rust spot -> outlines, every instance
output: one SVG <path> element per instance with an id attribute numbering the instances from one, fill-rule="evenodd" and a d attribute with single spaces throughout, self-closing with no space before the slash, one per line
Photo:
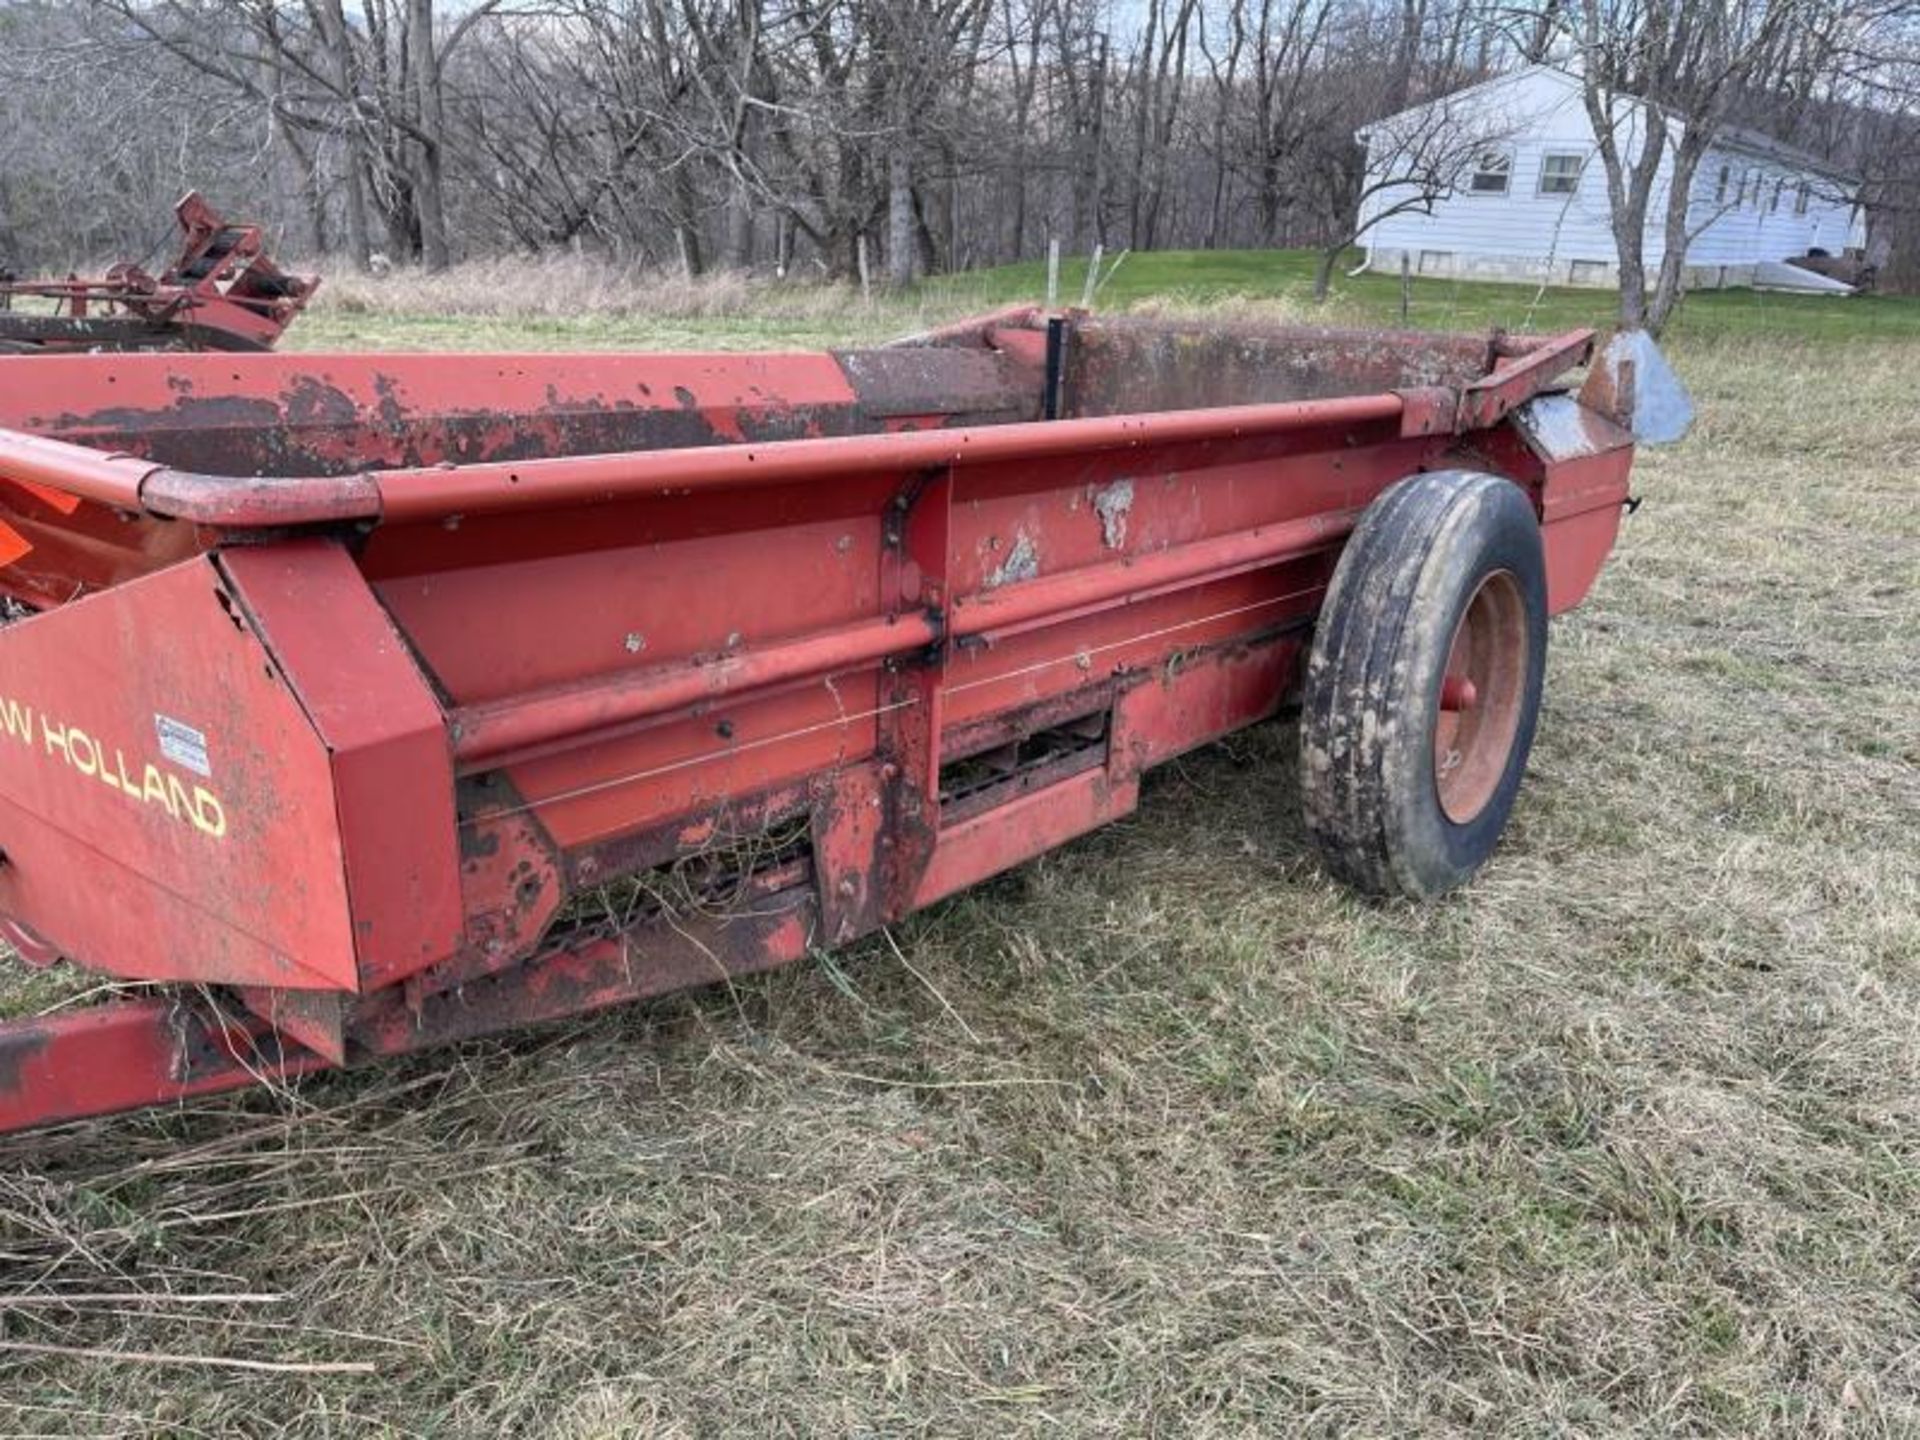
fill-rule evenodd
<path id="1" fill-rule="evenodd" d="M 1039 573 L 1039 553 L 1033 538 L 1023 530 L 1016 530 L 1013 544 L 1001 564 L 984 579 L 983 588 L 994 589 L 1007 584 L 1035 578 Z"/>
<path id="2" fill-rule="evenodd" d="M 1162 321 L 1110 318 L 1077 326 L 1064 413 L 1068 418 L 1163 410 L 1328 398 L 1440 384 L 1459 385 L 1484 373 L 1487 349 L 1483 337 L 1346 330 L 1299 326 L 1280 329 L 1215 322 L 1202 325 L 1170 325 Z"/>
<path id="3" fill-rule="evenodd" d="M 1123 478 L 1095 492 L 1093 499 L 1093 506 L 1100 519 L 1103 541 L 1107 548 L 1118 550 L 1125 545 L 1128 520 L 1136 496 L 1132 478 Z"/>
<path id="4" fill-rule="evenodd" d="M 28 1025 L 20 1028 L 8 1029 L 0 1028 L 0 1093 L 15 1093 L 20 1090 L 25 1066 L 28 1061 L 45 1049 L 48 1043 L 48 1036 L 42 1027 Z"/>

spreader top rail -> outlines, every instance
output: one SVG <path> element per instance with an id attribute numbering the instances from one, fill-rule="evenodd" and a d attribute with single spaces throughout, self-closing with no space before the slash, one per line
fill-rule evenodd
<path id="1" fill-rule="evenodd" d="M 1158 413 L 501 462 L 400 468 L 332 476 L 233 477 L 198 473 L 0 428 L 0 477 L 56 489 L 114 508 L 223 528 L 277 528 L 362 521 L 421 521 L 492 512 L 550 508 L 641 497 L 776 485 L 851 474 L 931 469 L 1114 451 L 1151 445 L 1231 440 L 1397 419 L 1406 407 L 1400 394 L 1387 394 Z"/>
<path id="2" fill-rule="evenodd" d="M 1352 396 L 1066 419 L 503 461 L 406 467 L 328 475 L 240 476 L 202 473 L 0 427 L 0 477 L 65 492 L 123 511 L 236 530 L 340 524 L 444 520 L 467 515 L 583 505 L 631 498 L 777 485 L 856 474 L 945 469 L 1175 444 L 1229 441 L 1398 420 L 1422 433 L 1487 427 L 1591 354 L 1592 330 L 1541 338 L 1496 336 L 1489 348 L 1489 373 L 1459 390 L 1389 391 Z"/>

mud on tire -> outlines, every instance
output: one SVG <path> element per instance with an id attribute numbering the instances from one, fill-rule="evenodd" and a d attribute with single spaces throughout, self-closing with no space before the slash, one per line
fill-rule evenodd
<path id="1" fill-rule="evenodd" d="M 1367 509 L 1340 559 L 1316 628 L 1304 686 L 1301 731 L 1303 796 L 1307 826 L 1331 874 L 1369 895 L 1430 897 L 1466 881 L 1494 850 L 1511 812 L 1535 731 L 1543 682 L 1547 634 L 1546 584 L 1540 530 L 1529 500 L 1515 484 L 1498 476 L 1459 470 L 1417 474 L 1388 489 Z"/>

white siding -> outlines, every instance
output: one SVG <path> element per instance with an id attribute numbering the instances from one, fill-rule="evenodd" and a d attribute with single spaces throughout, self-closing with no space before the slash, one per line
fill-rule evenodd
<path id="1" fill-rule="evenodd" d="M 1853 242 L 1854 208 L 1832 179 L 1734 149 L 1716 148 L 1708 153 L 1696 175 L 1690 198 L 1689 229 L 1695 234 L 1688 251 L 1689 265 L 1743 265 L 1766 260 L 1783 260 L 1817 247 L 1838 254 Z M 1807 213 L 1797 213 L 1797 191 L 1803 182 L 1809 188 Z M 1723 166 L 1729 177 L 1724 198 L 1719 191 Z M 1780 190 L 1778 208 L 1773 205 L 1776 187 Z"/>
<path id="2" fill-rule="evenodd" d="M 1577 77 L 1546 67 L 1530 67 L 1452 98 L 1479 129 L 1512 137 L 1502 144 L 1513 156 L 1511 182 L 1505 195 L 1473 194 L 1461 188 L 1432 202 L 1430 214 L 1416 209 L 1388 216 L 1364 232 L 1362 240 L 1372 251 L 1405 252 L 1418 270 L 1425 255 L 1446 273 L 1530 275 L 1564 281 L 1576 269 L 1585 277 L 1618 260 L 1609 222 L 1607 185 Z M 1723 147 L 1710 153 L 1698 172 L 1690 200 L 1690 267 L 1740 266 L 1802 254 L 1815 245 L 1837 252 L 1856 239 L 1851 205 L 1837 195 L 1835 181 Z M 1573 196 L 1540 194 L 1540 178 L 1547 155 L 1572 153 L 1588 157 L 1577 192 Z M 1383 180 L 1392 149 L 1373 133 L 1363 220 L 1390 210 L 1409 191 L 1373 193 Z M 1671 163 L 1664 161 L 1650 204 L 1644 259 L 1656 267 L 1664 254 L 1664 222 Z M 1744 206 L 1712 203 L 1721 165 L 1730 166 L 1729 202 L 1747 170 L 1756 172 Z M 1623 117 L 1626 157 L 1631 163 L 1641 144 L 1640 107 L 1630 106 Z M 1796 187 L 1805 179 L 1811 188 L 1807 215 L 1796 214 Z M 1772 205 L 1775 184 L 1783 187 L 1778 210 Z"/>

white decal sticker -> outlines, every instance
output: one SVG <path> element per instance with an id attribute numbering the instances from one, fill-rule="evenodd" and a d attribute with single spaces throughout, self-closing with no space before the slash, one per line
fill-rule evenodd
<path id="1" fill-rule="evenodd" d="M 203 732 L 182 722 L 160 714 L 155 714 L 155 723 L 159 746 L 164 757 L 184 769 L 189 770 L 203 777 L 212 777 L 206 737 Z"/>

